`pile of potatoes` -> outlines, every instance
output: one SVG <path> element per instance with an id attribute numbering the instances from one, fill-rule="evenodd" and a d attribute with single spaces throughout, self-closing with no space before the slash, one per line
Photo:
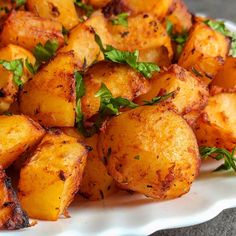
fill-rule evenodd
<path id="1" fill-rule="evenodd" d="M 26 0 L 25 5 L 18 6 L 12 0 L 0 0 L 0 7 L 9 9 L 0 13 L 0 60 L 10 61 L 21 59 L 23 63 L 22 87 L 15 85 L 13 72 L 0 65 L 0 229 L 18 229 L 30 226 L 29 218 L 55 221 L 62 215 L 68 216 L 67 209 L 77 193 L 89 200 L 101 200 L 115 194 L 118 190 L 133 191 L 158 200 L 173 199 L 187 193 L 198 175 L 201 164 L 199 146 L 219 147 L 232 151 L 236 144 L 236 58 L 229 57 L 230 39 L 203 22 L 207 19 L 196 17 L 191 14 L 182 0 L 86 0 L 81 2 L 92 6 L 93 14 L 87 15 L 71 0 Z M 97 132 L 90 137 L 86 137 L 76 129 L 76 115 L 77 105 L 75 71 L 79 71 L 83 76 L 85 92 L 81 99 L 84 126 L 89 127 L 99 119 L 101 99 L 96 95 L 102 85 L 106 86 L 114 98 L 124 98 L 137 104 L 136 108 L 121 108 L 119 114 L 106 117 Z M 153 73 L 152 78 L 148 79 L 128 65 L 105 60 L 100 48 L 95 39 L 95 34 L 99 35 L 104 45 L 110 45 L 121 51 L 139 51 L 139 61 L 150 62 L 160 66 L 160 72 Z M 49 61 L 42 64 L 35 75 L 27 69 L 26 60 L 34 65 L 36 61 L 34 50 L 39 43 L 43 45 L 50 40 L 56 40 L 58 44 L 58 51 Z M 171 20 L 173 27 L 173 34 L 179 35 L 184 32 L 189 34 L 179 55 L 177 51 L 178 45 L 168 33 L 167 26 Z M 128 13 L 127 20 L 128 26 L 114 24 L 111 19 L 124 12 Z M 169 98 L 158 103 L 150 103 L 154 98 L 172 93 Z M 12 175 L 17 176 L 14 186 L 11 182 Z"/>

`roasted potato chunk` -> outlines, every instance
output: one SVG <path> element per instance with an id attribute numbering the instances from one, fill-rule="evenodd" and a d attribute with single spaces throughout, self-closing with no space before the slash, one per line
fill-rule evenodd
<path id="1" fill-rule="evenodd" d="M 211 84 L 214 85 L 221 87 L 221 88 L 230 89 L 236 88 L 236 58 L 231 57 L 227 57 L 225 64 L 223 65 L 217 74 L 214 80 L 213 80 Z"/>
<path id="2" fill-rule="evenodd" d="M 40 140 L 43 136 L 45 132 L 38 124 L 29 118 L 24 116 L 18 115 L 11 116 L 0 116 L 0 164 L 4 169 L 8 167 L 23 153 L 36 145 Z"/>
<path id="3" fill-rule="evenodd" d="M 45 44 L 49 40 L 57 40 L 60 46 L 64 44 L 64 37 L 62 33 L 62 25 L 58 22 L 51 20 L 35 16 L 35 15 L 29 12 L 23 11 L 12 11 L 7 19 L 4 24 L 0 36 L 0 47 L 6 46 L 11 43 L 25 48 L 31 50 L 39 43 Z"/>
<path id="4" fill-rule="evenodd" d="M 21 112 L 28 115 L 39 122 L 41 124 L 45 126 L 52 127 L 73 127 L 75 120 L 75 109 L 76 101 L 75 86 L 74 71 L 79 67 L 77 63 L 75 63 L 75 57 L 72 51 L 65 53 L 60 53 L 47 65 L 40 70 L 34 77 L 34 78 L 26 83 L 23 89 L 20 93 L 20 108 Z"/>
<path id="5" fill-rule="evenodd" d="M 0 229 L 4 229 L 13 230 L 25 228 L 30 226 L 28 217 L 27 215 L 22 209 L 16 194 L 13 188 L 12 187 L 10 178 L 6 176 L 5 171 L 0 168 Z"/>
<path id="6" fill-rule="evenodd" d="M 173 53 L 171 42 L 171 40 L 162 24 L 151 14 L 140 14 L 136 16 L 132 16 L 128 18 L 128 27 L 120 25 L 113 25 L 111 22 L 109 25 L 109 30 L 113 36 L 113 39 L 117 48 L 121 50 L 127 50 L 129 51 L 140 50 L 142 55 L 146 50 L 146 54 L 148 49 L 152 50 L 157 49 L 161 47 L 165 47 L 167 49 L 169 58 L 172 59 Z"/>
<path id="7" fill-rule="evenodd" d="M 214 78 L 221 67 L 224 63 L 229 51 L 229 43 L 230 43 L 229 39 L 213 29 L 202 22 L 197 22 L 190 31 L 188 39 L 180 56 L 178 64 L 183 67 L 190 71 L 194 72 L 204 81 L 208 84 Z"/>
<path id="8" fill-rule="evenodd" d="M 143 101 L 150 101 L 155 97 L 163 95 L 168 93 L 175 92 L 174 98 L 168 100 L 168 102 L 172 108 L 174 110 L 178 113 L 182 115 L 194 110 L 200 110 L 204 108 L 207 103 L 208 99 L 209 93 L 207 86 L 199 79 L 191 73 L 177 65 L 172 65 L 168 70 L 156 75 L 152 78 L 150 82 L 151 84 L 151 88 L 148 93 L 142 95 L 134 101 L 140 104 L 143 104 Z"/>
<path id="9" fill-rule="evenodd" d="M 210 97 L 208 104 L 201 115 L 197 121 L 197 125 L 195 131 L 199 145 L 204 146 L 209 146 L 214 147 L 225 148 L 231 151 L 236 145 L 236 109 L 235 111 L 236 103 L 236 92 L 230 93 L 224 92 Z"/>
<path id="10" fill-rule="evenodd" d="M 70 29 L 72 28 L 79 23 L 79 18 L 78 18 L 73 0 L 27 0 L 27 8 L 36 15 L 49 19 L 51 19 L 60 22 L 66 29 Z"/>
<path id="11" fill-rule="evenodd" d="M 18 87 L 13 80 L 13 73 L 7 70 L 1 65 L 0 66 L 0 78 L 1 76 L 0 85 L 0 113 L 8 110 L 10 106 L 15 100 L 18 91 Z M 25 61 L 27 58 L 29 62 L 33 64 L 35 63 L 35 59 L 31 52 L 30 52 L 23 48 L 12 44 L 9 44 L 9 45 L 5 47 L 0 49 L 0 60 L 5 60 L 10 61 L 18 59 L 22 59 L 24 64 L 24 72 L 22 77 L 21 80 L 22 80 L 24 84 L 30 77 L 31 76 L 25 65 Z"/>
<path id="12" fill-rule="evenodd" d="M 178 197 L 188 192 L 192 183 L 199 171 L 200 161 L 197 142 L 193 132 L 182 117 L 164 107 L 148 106 L 137 108 L 124 113 L 112 119 L 107 123 L 105 131 L 100 134 L 99 139 L 99 158 L 106 157 L 108 172 L 116 181 L 127 189 L 142 193 L 149 197 L 157 199 L 169 199 Z"/>
<path id="13" fill-rule="evenodd" d="M 94 115 L 99 111 L 100 105 L 100 98 L 94 96 L 99 90 L 103 82 L 112 93 L 113 97 L 122 97 L 131 100 L 140 95 L 146 93 L 149 89 L 149 82 L 140 74 L 129 67 L 129 66 L 102 61 L 92 66 L 85 74 L 84 79 L 86 90 L 85 96 L 83 96 L 81 101 L 82 109 L 85 119 L 88 119 Z"/>
<path id="14" fill-rule="evenodd" d="M 101 8 L 105 6 L 110 2 L 113 0 L 86 0 L 85 2 L 90 5 L 91 5 L 96 8 Z"/>
<path id="15" fill-rule="evenodd" d="M 83 177 L 80 188 L 80 194 L 87 199 L 92 200 L 98 200 L 103 199 L 109 196 L 114 193 L 117 189 L 114 181 L 112 177 L 108 175 L 107 170 L 101 159 L 99 158 L 97 148 L 98 136 L 97 134 L 90 138 L 87 138 L 85 142 L 88 145 L 92 148 L 92 151 L 88 154 L 87 163 L 85 168 Z"/>
<path id="16" fill-rule="evenodd" d="M 67 135 L 75 138 L 80 142 L 84 142 L 84 136 L 78 132 L 79 131 L 75 128 L 69 127 L 63 127 L 65 128 L 61 128 L 62 132 Z"/>
<path id="17" fill-rule="evenodd" d="M 79 187 L 86 162 L 87 155 L 87 151 L 84 146 L 79 143 L 75 138 L 66 135 L 58 131 L 58 132 L 46 134 L 42 141 L 29 161 L 21 170 L 19 184 L 19 198 L 22 205 L 30 217 L 38 219 L 56 221 L 61 214 L 65 214 L 67 209 Z"/>
<path id="18" fill-rule="evenodd" d="M 76 59 L 84 66 L 88 67 L 96 61 L 102 60 L 103 58 L 98 45 L 95 41 L 95 32 L 100 36 L 104 44 L 104 45 L 109 44 L 113 44 L 112 41 L 111 36 L 107 30 L 107 23 L 103 15 L 99 12 L 95 12 L 88 20 L 72 29 L 68 38 L 67 43 L 60 51 L 63 52 L 67 52 L 73 50 L 75 54 Z"/>

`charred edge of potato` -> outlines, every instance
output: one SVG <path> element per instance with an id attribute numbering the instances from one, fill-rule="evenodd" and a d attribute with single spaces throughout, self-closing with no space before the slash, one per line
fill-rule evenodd
<path id="1" fill-rule="evenodd" d="M 0 221 L 1 223 L 1 209 L 8 208 L 10 213 L 5 222 L 3 222 L 2 227 L 0 223 L 0 227 L 0 228 L 4 229 L 13 230 L 20 229 L 28 227 L 30 227 L 29 219 L 26 213 L 21 207 L 19 201 L 15 192 L 11 184 L 11 182 L 10 178 L 6 176 L 5 171 L 0 168 L 0 180 L 7 190 L 8 197 L 7 195 L 7 197 L 8 201 L 4 202 L 1 207 L 0 210 Z"/>
<path id="2" fill-rule="evenodd" d="M 106 18 L 110 18 L 113 15 L 117 15 L 123 12 L 128 12 L 131 10 L 120 0 L 113 0 L 109 3 L 104 7 L 103 6 L 102 12 Z"/>

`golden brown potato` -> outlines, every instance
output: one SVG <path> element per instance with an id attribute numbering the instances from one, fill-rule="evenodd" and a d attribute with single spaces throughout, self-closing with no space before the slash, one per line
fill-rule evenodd
<path id="1" fill-rule="evenodd" d="M 199 78 L 200 78 L 208 84 L 209 84 L 211 80 L 215 77 L 217 73 L 220 68 L 224 63 L 229 50 L 229 44 L 230 42 L 228 38 L 224 36 L 220 33 L 212 29 L 204 23 L 198 21 L 192 28 L 189 34 L 189 36 L 182 53 L 179 60 L 178 64 L 183 67 L 191 71 L 195 71 L 195 74 L 198 74 Z"/>
<path id="2" fill-rule="evenodd" d="M 0 164 L 4 169 L 8 167 L 23 153 L 36 145 L 40 141 L 43 136 L 45 132 L 38 124 L 29 118 L 24 116 L 16 115 L 11 116 L 0 116 Z"/>
<path id="3" fill-rule="evenodd" d="M 88 154 L 87 163 L 85 168 L 83 177 L 80 188 L 80 194 L 87 199 L 92 200 L 98 200 L 103 199 L 109 196 L 115 192 L 117 188 L 116 187 L 115 183 L 112 177 L 108 175 L 107 170 L 101 159 L 99 158 L 97 148 L 98 136 L 97 134 L 92 137 L 86 139 L 86 144 L 89 145 L 92 149 L 92 151 Z"/>
<path id="4" fill-rule="evenodd" d="M 56 221 L 60 215 L 65 213 L 74 196 L 78 190 L 86 162 L 87 154 L 87 150 L 74 138 L 66 135 L 58 131 L 54 133 L 47 133 L 29 161 L 21 170 L 19 184 L 19 198 L 23 208 L 24 208 L 30 217 L 39 219 Z"/>
<path id="5" fill-rule="evenodd" d="M 41 124 L 45 126 L 52 127 L 73 127 L 75 120 L 75 107 L 76 103 L 75 84 L 74 73 L 79 66 L 74 62 L 76 61 L 73 52 L 68 52 L 66 53 L 59 53 L 49 64 L 44 67 L 35 75 L 33 79 L 27 82 L 20 93 L 20 108 L 21 112 L 28 115 L 39 122 Z"/>
<path id="6" fill-rule="evenodd" d="M 227 57 L 225 64 L 223 65 L 219 71 L 216 76 L 213 80 L 211 84 L 214 85 L 227 89 L 229 89 L 236 88 L 236 58 L 231 57 Z"/>
<path id="7" fill-rule="evenodd" d="M 100 159 L 103 156 L 107 162 L 108 173 L 120 184 L 127 189 L 142 193 L 149 197 L 157 199 L 169 199 L 178 197 L 188 192 L 193 181 L 199 172 L 200 162 L 198 147 L 194 134 L 183 118 L 171 111 L 161 106 L 146 106 L 134 109 L 124 113 L 112 119 L 107 123 L 105 131 L 100 134 L 99 139 L 100 141 L 98 147 Z"/>
<path id="8" fill-rule="evenodd" d="M 23 11 L 12 11 L 7 19 L 4 24 L 0 36 L 0 46 L 6 46 L 11 43 L 25 48 L 31 50 L 39 43 L 45 44 L 49 40 L 57 40 L 60 46 L 64 44 L 64 37 L 62 33 L 62 25 L 58 22 L 51 20 L 35 16 L 35 15 L 29 12 Z"/>
<path id="9" fill-rule="evenodd" d="M 113 0 L 85 0 L 86 3 L 93 6 L 93 7 L 97 8 L 101 8 L 105 6 L 110 2 Z"/>
<path id="10" fill-rule="evenodd" d="M 130 68 L 129 66 L 102 61 L 92 66 L 86 73 L 84 77 L 84 80 L 86 88 L 86 92 L 81 101 L 82 109 L 85 119 L 88 119 L 94 115 L 99 111 L 100 105 L 100 98 L 94 96 L 99 90 L 103 82 L 112 93 L 113 97 L 122 97 L 131 100 L 140 95 L 146 93 L 149 89 L 149 82 L 139 73 Z"/>
<path id="11" fill-rule="evenodd" d="M 36 15 L 49 19 L 51 19 L 60 22 L 66 29 L 70 29 L 72 28 L 79 23 L 79 18 L 78 18 L 73 0 L 27 0 L 27 8 Z"/>
<path id="12" fill-rule="evenodd" d="M 146 100 L 149 101 L 153 98 L 162 95 L 176 91 L 174 98 L 168 100 L 169 105 L 179 114 L 185 114 L 190 112 L 190 111 L 203 109 L 207 103 L 209 94 L 208 88 L 206 86 L 203 82 L 191 73 L 177 65 L 172 65 L 168 70 L 156 75 L 152 78 L 150 82 L 151 84 L 151 88 L 147 94 L 142 95 L 135 100 L 136 103 L 141 104 Z"/>
<path id="13" fill-rule="evenodd" d="M 0 168 L 0 229 L 4 229 L 13 230 L 29 227 L 30 226 L 29 221 L 27 214 L 23 211 L 20 205 L 19 201 L 13 188 L 12 187 L 10 178 L 6 176 L 5 171 Z"/>
<path id="14" fill-rule="evenodd" d="M 128 17 L 128 28 L 124 26 L 120 25 L 112 25 L 112 23 L 109 24 L 109 30 L 113 37 L 114 42 L 116 47 L 121 50 L 127 50 L 129 51 L 140 50 L 142 55 L 144 52 L 143 51 L 159 49 L 160 47 L 164 47 L 167 49 L 169 58 L 172 59 L 173 53 L 171 42 L 171 40 L 162 24 L 151 14 L 139 14 L 139 15 Z"/>
<path id="15" fill-rule="evenodd" d="M 192 24 L 192 16 L 183 0 L 174 0 L 173 3 L 173 9 L 174 9 L 170 15 L 168 15 L 167 19 L 171 21 L 174 27 L 174 32 L 177 33 L 182 33 L 183 31 L 187 31 L 191 28 Z"/>
<path id="16" fill-rule="evenodd" d="M 98 45 L 95 41 L 95 32 L 100 36 L 104 45 L 108 44 L 112 44 L 112 40 L 111 36 L 107 30 L 107 23 L 103 15 L 99 12 L 95 12 L 88 20 L 80 24 L 73 29 L 72 30 L 69 35 L 66 46 L 65 46 L 59 51 L 63 52 L 67 52 L 73 50 L 75 54 L 76 59 L 81 63 L 81 65 L 85 64 L 87 67 L 96 61 L 104 59 L 102 53 L 101 55 L 100 49 Z"/>
<path id="17" fill-rule="evenodd" d="M 0 78 L 1 76 L 0 83 L 0 113 L 8 110 L 10 106 L 15 100 L 18 91 L 18 87 L 13 80 L 13 73 L 9 71 L 7 71 L 1 64 L 0 67 Z M 12 44 L 9 44 L 9 45 L 0 49 L 0 60 L 5 60 L 10 61 L 18 59 L 22 59 L 24 64 L 24 68 L 23 75 L 21 78 L 24 84 L 30 77 L 31 76 L 25 65 L 25 60 L 28 59 L 30 63 L 34 64 L 35 63 L 35 59 L 31 52 L 30 52 L 23 48 Z"/>
<path id="18" fill-rule="evenodd" d="M 236 109 L 235 111 L 236 105 L 236 92 L 232 93 L 228 93 L 224 92 L 210 97 L 208 104 L 201 115 L 197 121 L 197 126 L 195 129 L 195 131 L 199 145 L 204 146 L 209 146 L 214 147 L 225 148 L 231 151 L 236 145 Z"/>
<path id="19" fill-rule="evenodd" d="M 67 135 L 75 138 L 80 142 L 84 142 L 84 136 L 78 132 L 79 131 L 75 128 L 69 127 L 63 127 L 65 128 L 61 128 L 62 132 Z"/>

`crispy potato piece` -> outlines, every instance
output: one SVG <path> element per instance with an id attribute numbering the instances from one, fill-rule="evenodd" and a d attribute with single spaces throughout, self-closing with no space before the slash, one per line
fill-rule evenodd
<path id="1" fill-rule="evenodd" d="M 200 162 L 198 147 L 194 134 L 183 118 L 162 106 L 146 106 L 137 108 L 121 114 L 121 115 L 111 119 L 107 124 L 105 131 L 100 134 L 98 148 L 100 158 L 105 157 L 107 162 L 108 173 L 122 186 L 128 189 L 145 194 L 146 196 L 158 199 L 169 199 L 178 197 L 188 192 L 193 181 L 199 172 Z"/>
<path id="2" fill-rule="evenodd" d="M 204 146 L 209 146 L 213 147 L 213 146 L 221 148 L 225 148 L 231 151 L 236 145 L 236 109 L 235 111 L 236 105 L 236 92 L 230 93 L 224 92 L 210 97 L 208 104 L 201 115 L 197 121 L 197 126 L 195 129 L 195 131 L 199 145 Z"/>
<path id="3" fill-rule="evenodd" d="M 162 24 L 151 14 L 139 14 L 139 15 L 128 17 L 128 28 L 121 25 L 112 25 L 112 23 L 109 24 L 109 30 L 112 35 L 115 42 L 115 46 L 121 50 L 126 50 L 131 51 L 138 50 L 142 51 L 143 50 L 149 50 L 158 49 L 161 47 L 165 47 L 168 51 L 168 55 L 170 59 L 172 59 L 173 53 L 171 42 L 171 40 Z"/>
<path id="4" fill-rule="evenodd" d="M 0 229 L 4 229 L 13 230 L 25 228 L 30 226 L 28 217 L 27 215 L 22 209 L 16 194 L 11 184 L 11 182 L 10 178 L 6 176 L 5 171 L 0 168 Z"/>
<path id="5" fill-rule="evenodd" d="M 87 150 L 74 138 L 66 135 L 58 131 L 58 132 L 46 134 L 42 141 L 29 161 L 21 170 L 19 184 L 19 198 L 22 205 L 31 218 L 56 221 L 61 214 L 65 214 L 67 209 L 79 187 L 86 162 L 87 154 Z"/>
<path id="6" fill-rule="evenodd" d="M 97 134 L 92 137 L 86 139 L 86 143 L 92 148 L 92 151 L 88 154 L 87 163 L 84 171 L 84 175 L 81 183 L 80 190 L 80 194 L 87 199 L 92 200 L 98 200 L 103 199 L 109 196 L 114 193 L 117 189 L 114 181 L 112 177 L 108 175 L 107 170 L 101 159 L 98 157 L 97 144 L 98 140 L 98 136 Z"/>
<path id="7" fill-rule="evenodd" d="M 174 27 L 174 32 L 177 33 L 182 33 L 183 31 L 187 31 L 191 28 L 192 24 L 192 16 L 183 0 L 174 0 L 173 3 L 174 6 L 173 7 L 174 9 L 171 14 L 167 16 L 167 19 L 171 21 L 173 23 Z"/>
<path id="8" fill-rule="evenodd" d="M 107 24 L 106 20 L 103 15 L 99 12 L 95 12 L 88 20 L 81 24 L 77 26 L 71 31 L 67 41 L 67 45 L 63 47 L 60 51 L 63 52 L 67 52 L 73 50 L 75 54 L 76 59 L 84 66 L 88 67 L 96 61 L 102 60 L 104 58 L 100 51 L 99 47 L 95 41 L 95 32 L 100 36 L 104 44 L 104 45 L 109 44 L 113 44 L 111 36 L 107 30 Z"/>
<path id="9" fill-rule="evenodd" d="M 229 46 L 230 42 L 228 38 L 224 36 L 220 33 L 212 29 L 203 22 L 197 22 L 192 28 L 189 34 L 189 37 L 181 54 L 178 64 L 183 67 L 191 71 L 191 70 L 198 71 L 199 77 L 208 84 L 209 84 L 211 80 L 215 77 L 217 73 L 220 68 L 224 63 L 229 50 Z"/>
<path id="10" fill-rule="evenodd" d="M 64 44 L 64 37 L 62 33 L 62 25 L 58 22 L 51 20 L 35 16 L 35 15 L 29 12 L 23 11 L 12 11 L 7 19 L 4 24 L 0 36 L 0 46 L 6 46 L 11 43 L 25 48 L 31 50 L 39 43 L 45 44 L 47 40 L 57 40 L 60 46 Z"/>
<path id="11" fill-rule="evenodd" d="M 223 65 L 219 71 L 216 76 L 213 80 L 211 84 L 214 85 L 227 89 L 229 89 L 236 88 L 236 58 L 231 57 L 227 57 L 225 64 Z"/>
<path id="12" fill-rule="evenodd" d="M 72 28 L 79 23 L 79 18 L 78 18 L 73 0 L 27 0 L 27 8 L 36 15 L 49 19 L 51 19 L 60 22 L 66 29 L 70 29 Z"/>
<path id="13" fill-rule="evenodd" d="M 1 65 L 0 66 L 0 78 L 1 76 L 0 85 L 0 113 L 8 110 L 10 106 L 15 100 L 18 91 L 18 87 L 13 80 L 13 76 L 12 72 L 8 71 Z M 30 74 L 25 65 L 25 61 L 28 57 L 29 62 L 33 64 L 35 63 L 35 59 L 31 52 L 30 52 L 23 48 L 12 44 L 9 44 L 9 45 L 5 47 L 0 49 L 0 59 L 10 61 L 18 59 L 22 59 L 24 63 L 24 74 L 21 79 L 24 83 L 29 79 L 31 75 Z"/>
<path id="14" fill-rule="evenodd" d="M 75 62 L 75 57 L 72 51 L 65 53 L 58 53 L 56 57 L 47 65 L 40 70 L 34 77 L 33 79 L 27 82 L 20 93 L 20 108 L 21 112 L 28 115 L 39 122 L 41 124 L 45 126 L 52 127 L 73 127 L 75 120 L 75 108 L 76 102 L 75 85 L 74 72 L 79 66 Z"/>
<path id="15" fill-rule="evenodd" d="M 92 66 L 86 73 L 84 77 L 84 80 L 86 88 L 86 94 L 82 97 L 81 101 L 82 109 L 85 119 L 88 119 L 94 115 L 99 111 L 100 105 L 100 98 L 94 96 L 99 90 L 103 82 L 111 92 L 114 97 L 123 97 L 132 100 L 136 97 L 147 92 L 149 89 L 149 82 L 140 74 L 129 67 L 129 66 L 102 61 Z"/>
<path id="16" fill-rule="evenodd" d="M 24 116 L 16 115 L 11 116 L 0 116 L 0 164 L 4 169 L 10 166 L 20 155 L 34 146 L 38 143 L 43 136 L 45 132 L 38 124 L 29 118 Z"/>
<path id="17" fill-rule="evenodd" d="M 152 98 L 172 92 L 176 92 L 175 97 L 168 101 L 171 106 L 177 113 L 181 114 L 185 114 L 190 112 L 190 111 L 203 109 L 207 103 L 208 99 L 209 93 L 207 86 L 199 79 L 191 73 L 177 65 L 172 65 L 168 70 L 163 72 L 160 74 L 156 74 L 151 80 L 151 88 L 147 94 L 142 95 L 135 100 L 138 104 L 143 104 L 143 101 L 147 100 L 148 101 L 152 100 Z"/>
<path id="18" fill-rule="evenodd" d="M 103 10 L 103 11 L 106 17 L 108 17 L 112 15 L 116 15 L 122 12 L 130 12 L 132 16 L 133 15 L 136 15 L 142 13 L 150 13 L 160 20 L 164 19 L 169 12 L 171 12 L 172 8 L 173 8 L 174 0 L 154 0 L 156 1 L 150 0 L 145 0 L 147 1 L 139 0 L 112 0 Z"/>
<path id="19" fill-rule="evenodd" d="M 85 0 L 86 3 L 93 6 L 93 7 L 97 8 L 101 8 L 105 6 L 110 2 L 113 0 Z"/>
<path id="20" fill-rule="evenodd" d="M 80 142 L 84 142 L 84 137 L 83 135 L 79 133 L 77 129 L 73 127 L 74 128 L 70 127 L 63 127 L 65 128 L 61 128 L 62 132 L 67 135 L 75 138 Z"/>

